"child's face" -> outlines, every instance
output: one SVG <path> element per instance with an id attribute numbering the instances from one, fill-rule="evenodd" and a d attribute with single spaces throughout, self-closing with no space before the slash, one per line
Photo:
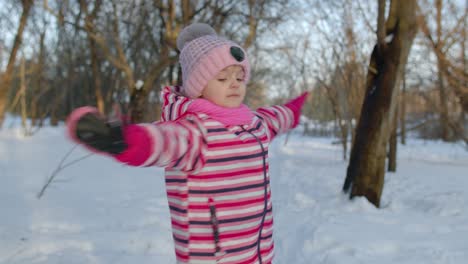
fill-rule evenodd
<path id="1" fill-rule="evenodd" d="M 234 108 L 239 107 L 242 103 L 245 97 L 246 89 L 244 82 L 245 74 L 242 67 L 237 65 L 233 65 L 225 68 L 216 75 L 214 79 L 210 80 L 207 85 L 202 92 L 201 97 L 210 101 L 220 106 L 230 108 Z"/>

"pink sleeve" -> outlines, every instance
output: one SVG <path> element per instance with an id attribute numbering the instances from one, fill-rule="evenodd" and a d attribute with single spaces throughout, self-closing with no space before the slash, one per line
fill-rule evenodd
<path id="1" fill-rule="evenodd" d="M 270 132 L 271 138 L 274 138 L 278 134 L 284 133 L 293 128 L 295 124 L 295 119 L 293 111 L 289 108 L 285 106 L 273 106 L 269 107 L 264 107 L 257 109 L 257 115 L 264 120 Z"/>
<path id="2" fill-rule="evenodd" d="M 129 125 L 124 130 L 124 137 L 128 146 L 127 150 L 120 154 L 113 156 L 119 161 L 132 166 L 156 166 L 168 168 L 174 168 L 186 171 L 198 170 L 204 166 L 204 153 L 206 149 L 206 144 L 204 138 L 204 130 L 199 121 L 195 118 L 186 118 L 175 121 L 147 124 Z"/>

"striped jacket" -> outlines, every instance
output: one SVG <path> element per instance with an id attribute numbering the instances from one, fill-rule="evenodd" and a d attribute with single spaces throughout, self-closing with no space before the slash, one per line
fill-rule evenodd
<path id="1" fill-rule="evenodd" d="M 293 127 L 293 113 L 288 107 L 280 106 L 261 108 L 254 112 L 255 116 L 249 125 L 227 127 L 219 122 L 202 113 L 188 113 L 187 108 L 192 100 L 171 92 L 175 87 L 165 87 L 162 93 L 163 105 L 162 122 L 154 124 L 139 124 L 140 142 L 134 149 L 146 154 L 136 160 L 132 157 L 120 158 L 122 162 L 140 166 L 158 166 L 165 167 L 165 179 L 176 255 L 178 263 L 270 264 L 273 258 L 273 222 L 268 155 L 268 149 L 272 140 L 277 134 L 285 132 Z"/>

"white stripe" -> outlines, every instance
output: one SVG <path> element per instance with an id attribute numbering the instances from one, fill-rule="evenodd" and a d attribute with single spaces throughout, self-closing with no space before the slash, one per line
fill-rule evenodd
<path id="1" fill-rule="evenodd" d="M 245 208 L 246 209 L 237 209 L 225 211 L 220 211 L 215 214 L 220 217 L 223 216 L 230 216 L 242 214 L 255 212 L 260 210 L 264 208 L 264 204 L 258 206 Z M 189 218 L 196 217 L 204 218 L 208 218 L 211 214 L 208 212 L 189 212 L 188 215 Z"/>
<path id="2" fill-rule="evenodd" d="M 166 169 L 168 170 L 165 171 L 165 175 L 168 176 L 175 176 L 186 177 L 187 175 L 187 173 L 179 170 Z"/>
<path id="3" fill-rule="evenodd" d="M 256 144 L 250 147 L 240 146 L 242 147 L 234 148 L 235 147 L 232 148 L 220 150 L 210 151 L 206 154 L 206 157 L 216 156 L 220 155 L 231 154 L 241 153 L 259 150 L 260 148 L 260 146 Z"/>
<path id="4" fill-rule="evenodd" d="M 241 134 L 240 139 L 244 141 L 249 138 L 253 138 L 253 136 L 249 133 L 243 133 L 245 134 Z"/>
<path id="5" fill-rule="evenodd" d="M 176 227 L 172 228 L 172 232 L 175 234 L 176 234 L 180 236 L 187 237 L 188 233 L 187 235 L 187 231 L 178 229 L 179 228 Z"/>
<path id="6" fill-rule="evenodd" d="M 182 113 L 185 113 L 187 111 L 188 107 L 190 104 L 189 102 L 191 101 L 186 101 L 182 108 Z"/>
<path id="7" fill-rule="evenodd" d="M 178 251 L 187 252 L 189 251 L 188 247 L 184 246 L 180 246 L 179 244 L 175 243 L 175 247 Z"/>
<path id="8" fill-rule="evenodd" d="M 230 226 L 220 226 L 219 228 L 219 232 L 225 232 L 241 230 L 245 230 L 245 229 L 254 227 L 259 226 L 260 222 L 260 220 L 256 221 L 254 221 L 249 223 L 232 225 Z"/>
<path id="9" fill-rule="evenodd" d="M 266 234 L 267 233 L 272 231 L 273 229 L 273 224 L 272 226 L 268 228 L 264 228 L 262 229 L 262 233 Z"/>
<path id="10" fill-rule="evenodd" d="M 181 222 L 187 222 L 188 220 L 189 219 L 185 216 L 180 216 L 176 214 L 171 213 L 171 218 L 173 218 Z"/>
<path id="11" fill-rule="evenodd" d="M 183 207 L 187 207 L 188 205 L 187 201 L 185 200 L 176 199 L 172 198 L 168 198 L 168 202 L 171 203 L 173 203 L 179 205 Z"/>
<path id="12" fill-rule="evenodd" d="M 160 130 L 159 132 L 159 128 L 154 125 L 141 125 L 141 127 L 145 128 L 149 134 L 150 134 L 153 141 L 153 147 L 152 152 L 150 156 L 141 166 L 147 166 L 151 164 L 158 158 L 161 153 L 162 147 L 161 149 L 162 136 Z"/>
<path id="13" fill-rule="evenodd" d="M 163 150 L 158 160 L 158 165 L 161 166 L 167 166 L 174 158 L 174 153 L 175 149 L 177 146 L 176 145 L 179 141 L 177 137 L 174 138 L 170 140 L 166 140 L 165 140 Z M 173 125 L 168 125 L 166 126 L 161 126 L 162 131 L 163 133 L 166 137 L 166 139 L 168 139 L 168 137 L 167 136 L 172 135 L 173 130 L 171 129 Z"/>
<path id="14" fill-rule="evenodd" d="M 217 264 L 216 260 L 204 260 L 194 259 L 193 261 L 191 258 L 189 263 L 192 264 Z"/>
<path id="15" fill-rule="evenodd" d="M 221 123 L 217 121 L 205 121 L 204 124 L 205 126 L 210 127 L 219 126 Z"/>
<path id="16" fill-rule="evenodd" d="M 194 163 L 198 153 L 199 153 L 200 147 L 200 132 L 196 129 L 195 128 L 192 132 L 192 136 L 193 138 L 192 142 L 192 146 L 190 146 L 190 150 L 188 159 L 187 160 L 187 170 L 189 171 L 194 169 L 193 166 L 197 164 L 192 164 Z"/>
<path id="17" fill-rule="evenodd" d="M 277 114 L 278 119 L 279 123 L 279 130 L 280 132 L 284 132 L 285 131 L 285 127 L 284 127 L 286 124 L 285 120 L 284 115 L 279 107 L 275 106 L 277 107 L 274 107 L 275 111 Z"/>
<path id="18" fill-rule="evenodd" d="M 223 140 L 231 140 L 236 138 L 236 136 L 235 134 L 225 133 L 227 134 L 215 135 L 208 135 L 207 138 L 208 141 Z"/>
<path id="19" fill-rule="evenodd" d="M 194 259 L 190 259 L 190 262 L 188 263 L 193 264 L 217 264 L 216 260 L 206 260 Z"/>
<path id="20" fill-rule="evenodd" d="M 255 191 L 244 193 L 239 194 L 227 195 L 216 197 L 217 202 L 218 201 L 233 200 L 245 198 L 258 196 L 262 195 L 262 198 L 264 194 L 264 190 L 258 190 L 260 191 Z M 206 202 L 208 198 L 204 197 L 195 197 L 189 196 L 188 201 L 190 202 L 188 203 L 197 202 Z"/>
<path id="21" fill-rule="evenodd" d="M 254 221 L 249 223 L 232 225 L 230 226 L 220 226 L 219 228 L 219 232 L 227 232 L 241 230 L 254 227 L 259 226 L 260 222 L 260 220 L 256 221 Z M 197 228 L 191 227 L 188 231 L 192 234 L 212 234 L 213 231 L 212 228 Z"/>
<path id="22" fill-rule="evenodd" d="M 231 257 L 227 257 L 223 258 L 222 259 L 217 262 L 219 263 L 223 263 L 233 261 L 238 261 L 238 260 L 247 258 L 252 256 L 257 253 L 257 248 L 255 248 L 243 254 L 235 255 Z"/>
<path id="23" fill-rule="evenodd" d="M 253 133 L 256 137 L 260 139 L 265 133 L 266 135 L 266 131 L 265 126 L 262 126 L 258 129 L 260 130 L 258 130 Z M 250 133 L 249 134 L 250 136 Z"/>
<path id="24" fill-rule="evenodd" d="M 243 243 L 245 243 L 255 241 L 258 239 L 258 234 L 256 233 L 252 235 L 251 236 L 251 237 L 239 239 L 234 240 L 230 239 L 229 241 L 222 242 L 221 241 L 220 246 L 225 247 L 237 245 Z"/>
<path id="25" fill-rule="evenodd" d="M 270 247 L 273 243 L 273 239 L 270 239 L 266 241 L 264 239 L 260 246 L 260 248 L 266 248 Z"/>
<path id="26" fill-rule="evenodd" d="M 262 165 L 263 164 L 263 160 L 261 159 L 259 159 L 254 161 L 248 162 L 240 162 L 232 164 L 227 165 L 213 166 L 205 166 L 202 171 L 203 172 L 207 172 L 218 171 L 222 173 L 223 170 L 228 170 L 244 168 Z"/>
<path id="27" fill-rule="evenodd" d="M 288 121 L 287 127 L 289 128 L 292 127 L 294 119 L 294 114 L 292 110 L 288 107 L 283 107 L 285 112 L 286 112 L 286 118 Z"/>
<path id="28" fill-rule="evenodd" d="M 201 212 L 197 213 L 189 211 L 188 212 L 188 217 L 191 218 L 195 217 L 208 218 L 210 216 L 210 212 Z"/>
<path id="29" fill-rule="evenodd" d="M 270 259 L 271 260 L 273 258 L 274 254 L 274 250 L 272 250 L 269 255 L 268 255 L 263 259 L 266 260 Z"/>
<path id="30" fill-rule="evenodd" d="M 182 101 L 183 100 L 177 100 L 174 105 L 173 109 L 172 114 L 173 115 L 172 120 L 174 120 L 178 118 L 178 111 L 180 107 L 180 105 Z"/>
<path id="31" fill-rule="evenodd" d="M 188 186 L 186 185 L 167 185 L 166 183 L 166 188 L 169 192 L 169 190 L 172 191 L 174 190 L 182 192 L 184 191 L 188 191 Z"/>
<path id="32" fill-rule="evenodd" d="M 241 214 L 250 213 L 262 210 L 264 207 L 263 203 L 262 205 L 251 207 L 250 207 L 243 209 L 239 209 L 224 211 L 218 211 L 216 214 L 219 216 L 228 216 L 237 215 Z"/>
<path id="33" fill-rule="evenodd" d="M 211 234 L 213 233 L 213 229 L 211 228 L 198 228 L 190 227 L 189 232 L 191 234 Z"/>
<path id="34" fill-rule="evenodd" d="M 288 116 L 287 107 L 278 107 L 281 109 L 282 113 L 282 117 L 284 121 L 283 131 L 285 132 L 291 127 L 290 124 L 290 120 L 292 119 L 288 118 Z"/>
<path id="35" fill-rule="evenodd" d="M 197 182 L 189 181 L 188 184 L 189 187 L 215 187 L 219 186 L 232 185 L 242 183 L 247 183 L 247 182 L 263 180 L 263 173 L 257 174 L 259 175 L 254 176 L 231 180 L 224 180 L 209 182 L 211 181 L 203 181 Z"/>
<path id="36" fill-rule="evenodd" d="M 279 131 L 279 127 L 280 128 L 278 120 L 274 119 L 273 117 L 269 117 L 273 126 L 275 130 Z"/>
<path id="37" fill-rule="evenodd" d="M 213 249 L 215 248 L 213 243 L 203 243 L 197 244 L 199 243 L 195 243 L 191 244 L 190 248 L 193 249 Z"/>

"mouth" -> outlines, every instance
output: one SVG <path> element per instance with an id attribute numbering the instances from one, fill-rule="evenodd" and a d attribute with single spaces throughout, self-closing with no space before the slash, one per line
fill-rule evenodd
<path id="1" fill-rule="evenodd" d="M 227 96 L 229 98 L 233 98 L 240 97 L 240 95 L 236 94 L 232 94 Z"/>

